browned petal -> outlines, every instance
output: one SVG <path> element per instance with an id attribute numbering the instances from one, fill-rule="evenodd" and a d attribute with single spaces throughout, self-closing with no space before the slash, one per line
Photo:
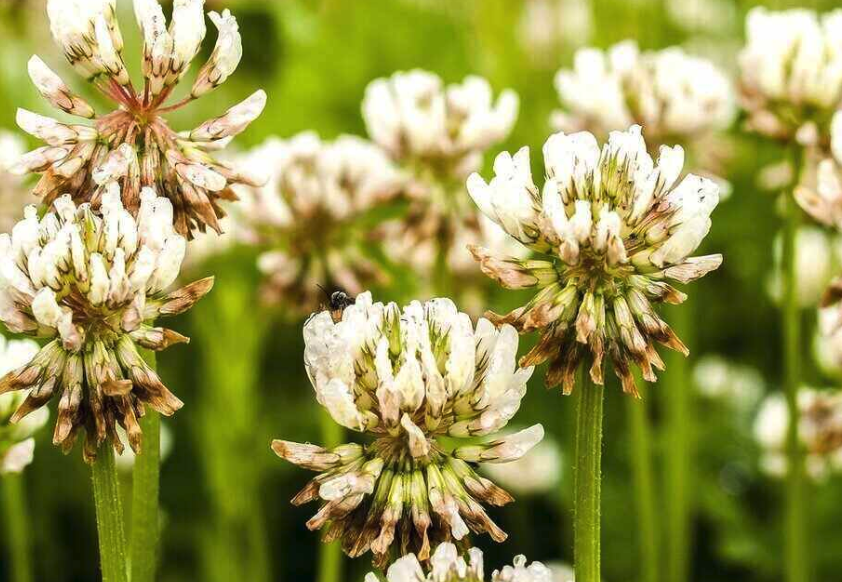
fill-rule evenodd
<path id="1" fill-rule="evenodd" d="M 539 280 L 522 266 L 517 259 L 500 259 L 491 254 L 488 250 L 477 245 L 468 245 L 468 249 L 479 264 L 482 272 L 505 288 L 512 289 L 521 289 L 535 286 Z"/>
<path id="2" fill-rule="evenodd" d="M 316 480 L 311 480 L 295 497 L 291 500 L 291 504 L 295 506 L 300 506 L 315 500 L 319 499 L 319 493 L 320 483 Z"/>
<path id="3" fill-rule="evenodd" d="M 208 277 L 192 283 L 186 286 L 169 293 L 163 300 L 163 304 L 159 307 L 158 312 L 163 316 L 171 316 L 180 314 L 188 310 L 212 289 L 215 281 L 215 277 Z"/>
<path id="4" fill-rule="evenodd" d="M 825 291 L 821 299 L 821 307 L 828 307 L 838 302 L 842 297 L 842 276 L 833 280 Z"/>

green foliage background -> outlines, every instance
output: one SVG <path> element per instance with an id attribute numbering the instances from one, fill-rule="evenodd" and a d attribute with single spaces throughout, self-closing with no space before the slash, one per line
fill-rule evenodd
<path id="1" fill-rule="evenodd" d="M 195 340 L 159 355 L 161 374 L 187 406 L 166 424 L 174 436 L 174 449 L 162 468 L 162 501 L 165 525 L 160 581 L 244 579 L 250 582 L 315 580 L 318 538 L 303 527 L 314 508 L 293 508 L 288 501 L 310 476 L 275 459 L 268 446 L 272 438 L 319 442 L 319 411 L 302 367 L 301 321 L 291 322 L 258 304 L 254 251 L 240 248 L 202 268 L 217 276 L 217 287 L 209 298 L 172 326 Z M 528 145 L 537 152 L 550 132 L 548 116 L 558 102 L 552 81 L 557 68 L 569 65 L 575 45 L 562 38 L 546 58 L 539 59 L 524 48 L 517 33 L 525 0 L 208 0 L 208 5 L 231 8 L 240 21 L 246 54 L 239 70 L 221 89 L 173 116 L 172 127 L 183 130 L 218 114 L 260 86 L 270 94 L 267 110 L 235 144 L 244 149 L 271 135 L 288 136 L 311 128 L 325 137 L 365 133 L 359 109 L 366 83 L 393 72 L 421 66 L 454 82 L 473 72 L 487 77 L 495 88 L 513 87 L 522 98 L 519 122 L 503 150 Z M 695 320 L 692 357 L 715 352 L 760 369 L 771 391 L 777 389 L 781 372 L 779 317 L 764 288 L 773 267 L 770 248 L 779 226 L 774 195 L 755 187 L 758 169 L 783 157 L 782 151 L 735 131 L 727 178 L 734 184 L 734 195 L 716 210 L 707 249 L 725 254 L 724 266 L 689 290 Z M 693 410 L 694 455 L 688 493 L 692 503 L 692 580 L 770 582 L 781 579 L 782 535 L 780 529 L 783 485 L 760 474 L 748 416 L 736 414 L 724 404 L 696 399 Z M 89 473 L 76 452 L 66 457 L 49 444 L 49 431 L 43 431 L 25 481 L 33 522 L 36 580 L 47 582 L 87 582 L 97 579 L 97 558 Z M 516 422 L 523 425 L 539 421 L 563 445 L 565 467 L 560 490 L 550 495 L 524 498 L 493 515 L 511 535 L 509 542 L 494 547 L 481 538 L 489 572 L 521 553 L 538 560 L 571 562 L 571 503 L 572 400 L 543 389 L 539 370 Z M 639 580 L 639 537 L 632 487 L 625 399 L 616 385 L 609 386 L 606 410 L 603 561 L 606 582 Z M 4 0 L 0 6 L 0 127 L 13 128 L 18 105 L 42 113 L 50 112 L 26 77 L 26 61 L 34 51 L 93 101 L 92 92 L 74 78 L 50 39 L 42 3 Z M 661 0 L 592 0 L 593 44 L 603 46 L 631 37 L 647 48 L 702 40 L 734 62 L 745 12 L 756 3 L 736 0 L 732 24 L 701 37 L 682 29 L 668 18 Z M 837 580 L 842 566 L 842 481 L 837 477 L 811 491 L 812 543 L 818 580 Z M 139 49 L 129 1 L 120 0 L 122 29 L 129 39 L 127 63 L 139 63 Z M 666 386 L 652 386 L 645 391 L 656 428 L 656 452 L 663 451 L 661 395 Z M 412 277 L 377 292 L 381 299 L 406 299 L 414 294 Z M 500 311 L 518 304 L 518 297 L 489 289 L 488 307 Z M 366 559 L 346 564 L 346 581 L 359 582 L 368 568 Z M 833 385 L 810 363 L 807 380 L 816 385 Z M 6 560 L 0 561 L 0 582 L 8 579 Z M 807 3 L 822 10 L 835 4 L 829 1 Z M 812 330 L 815 314 L 805 309 L 804 318 Z M 694 390 L 690 383 L 667 388 Z"/>

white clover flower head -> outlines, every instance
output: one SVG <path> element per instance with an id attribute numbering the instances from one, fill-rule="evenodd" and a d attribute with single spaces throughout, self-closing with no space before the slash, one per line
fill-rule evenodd
<path id="1" fill-rule="evenodd" d="M 387 582 L 485 582 L 483 555 L 479 549 L 470 547 L 465 556 L 460 556 L 456 546 L 451 543 L 442 543 L 436 549 L 426 570 L 415 554 L 408 554 L 394 562 L 386 572 Z M 514 565 L 505 567 L 500 571 L 494 571 L 489 582 L 553 582 L 551 570 L 537 561 L 527 565 L 525 556 L 517 556 L 514 561 Z M 365 582 L 374 582 L 378 580 L 375 574 L 367 574 Z"/>
<path id="2" fill-rule="evenodd" d="M 635 123 L 645 127 L 649 138 L 658 143 L 685 142 L 728 127 L 735 116 L 734 92 L 727 77 L 708 60 L 691 56 L 678 47 L 641 53 L 634 41 L 624 41 L 605 51 L 593 48 L 581 48 L 575 53 L 573 70 L 562 69 L 556 74 L 555 84 L 564 109 L 553 114 L 553 122 L 557 129 L 568 131 L 587 130 L 602 137 L 615 130 L 624 130 Z"/>
<path id="3" fill-rule="evenodd" d="M 98 208 L 104 183 L 119 181 L 125 208 L 134 215 L 139 211 L 141 189 L 150 186 L 173 203 L 175 229 L 185 237 L 209 227 L 220 233 L 221 200 L 235 200 L 231 184 L 259 184 L 216 159 L 210 153 L 224 147 L 263 111 L 267 95 L 260 90 L 218 118 L 209 120 L 191 132 L 175 133 L 164 117 L 223 83 L 234 71 L 243 53 L 236 20 L 229 12 L 209 14 L 219 29 L 217 44 L 207 64 L 202 68 L 189 96 L 171 105 L 168 101 L 178 83 L 185 76 L 205 37 L 204 0 L 175 0 L 169 26 L 158 0 L 134 0 L 135 17 L 143 35 L 143 88 L 135 89 L 122 58 L 123 43 L 115 12 L 115 0 L 48 0 L 47 9 L 53 36 L 76 71 L 99 90 L 116 107 L 110 112 L 99 116 L 90 104 L 73 92 L 39 57 L 33 56 L 29 63 L 29 74 L 38 91 L 54 107 L 73 116 L 91 120 L 91 124 L 68 124 L 21 109 L 16 117 L 19 127 L 47 144 L 23 156 L 13 169 L 19 174 L 42 173 L 34 192 L 49 206 L 61 195 L 69 193 L 76 203 L 89 202 Z"/>
<path id="4" fill-rule="evenodd" d="M 836 112 L 833 116 L 830 125 L 830 145 L 828 154 L 819 162 L 816 174 L 814 178 L 798 185 L 795 191 L 795 199 L 804 210 L 814 219 L 824 225 L 838 229 L 842 229 L 842 112 Z"/>
<path id="5" fill-rule="evenodd" d="M 729 360 L 720 355 L 710 354 L 700 357 L 692 370 L 693 381 L 699 393 L 708 398 L 720 400 L 733 405 L 739 410 L 753 409 L 762 396 L 765 390 L 765 384 L 762 376 L 756 368 Z"/>
<path id="6" fill-rule="evenodd" d="M 524 4 L 523 10 L 517 26 L 517 34 L 520 44 L 529 51 L 532 57 L 551 62 L 557 58 L 559 47 L 566 46 L 576 47 L 587 43 L 593 34 L 594 26 L 592 11 L 587 0 L 534 0 Z"/>
<path id="7" fill-rule="evenodd" d="M 795 267 L 797 275 L 796 292 L 799 304 L 804 308 L 813 307 L 819 302 L 835 273 L 835 267 L 839 259 L 839 246 L 834 236 L 815 226 L 809 225 L 799 227 L 795 239 Z M 767 290 L 770 297 L 777 302 L 782 301 L 783 291 L 782 259 L 783 239 L 779 234 L 774 241 L 774 254 L 776 270 L 768 276 Z"/>
<path id="8" fill-rule="evenodd" d="M 0 394 L 0 475 L 11 473 L 19 473 L 32 462 L 34 451 L 34 440 L 32 436 L 48 421 L 49 412 L 46 408 L 38 410 L 16 425 L 10 422 L 15 411 L 22 403 L 27 395 L 23 393 Z M 28 362 L 39 350 L 38 344 L 31 340 L 8 340 L 0 335 L 0 374 L 4 375 L 10 371 Z"/>
<path id="9" fill-rule="evenodd" d="M 400 555 L 413 551 L 422 560 L 429 559 L 431 544 L 464 539 L 470 532 L 487 533 L 498 542 L 507 536 L 488 516 L 480 503 L 503 505 L 513 501 L 507 493 L 474 471 L 474 464 L 511 462 L 523 456 L 544 437 L 540 424 L 503 438 L 495 436 L 517 412 L 533 369 L 516 367 L 517 333 L 511 326 L 494 327 L 488 320 L 480 319 L 476 325 L 448 299 L 435 299 L 423 304 L 415 301 L 402 309 L 395 304 L 373 303 L 370 293 L 363 293 L 337 317 L 327 311 L 316 314 L 304 325 L 305 364 L 318 400 L 336 422 L 349 429 L 370 435 L 374 441 L 364 445 L 351 444 L 332 449 L 275 440 L 272 447 L 279 456 L 297 465 L 321 472 L 293 501 L 296 505 L 320 499 L 322 508 L 307 524 L 311 531 L 325 527 L 326 541 L 342 538 L 344 551 L 354 558 L 371 550 L 377 564 L 389 562 L 393 544 L 400 545 Z M 485 442 L 463 441 L 477 437 L 494 437 Z M 451 449 L 441 439 L 446 438 L 457 445 Z"/>
<path id="10" fill-rule="evenodd" d="M 798 397 L 799 423 L 798 429 L 799 439 L 805 450 L 805 468 L 811 477 L 818 480 L 823 479 L 830 473 L 842 470 L 842 392 L 835 390 L 820 390 L 809 388 L 801 388 Z M 763 450 L 761 461 L 761 469 L 771 476 L 780 477 L 787 473 L 786 443 L 789 424 L 789 414 L 785 398 L 780 394 L 774 394 L 767 397 L 762 404 L 755 421 L 754 428 L 755 439 Z"/>
<path id="11" fill-rule="evenodd" d="M 814 145 L 814 138 L 824 133 L 842 98 L 842 10 L 837 10 L 821 15 L 806 9 L 771 11 L 758 6 L 749 12 L 746 22 L 746 44 L 739 56 L 741 74 L 740 89 L 742 103 L 748 114 L 748 126 L 751 130 L 775 139 L 789 140 L 795 138 L 804 145 Z"/>
<path id="12" fill-rule="evenodd" d="M 517 117 L 518 97 L 512 90 L 504 90 L 495 102 L 490 84 L 483 77 L 469 76 L 460 84 L 445 85 L 437 75 L 423 70 L 413 70 L 408 72 L 397 72 L 390 77 L 374 80 L 366 89 L 362 109 L 369 136 L 396 160 L 421 166 L 427 171 L 459 180 L 479 167 L 485 151 L 505 139 L 509 134 Z"/>
<path id="13" fill-rule="evenodd" d="M 0 235 L 0 319 L 10 331 L 48 340 L 35 356 L 0 379 L 0 393 L 29 391 L 10 419 L 15 424 L 46 405 L 54 397 L 58 399 L 58 412 L 53 441 L 68 452 L 81 428 L 87 433 L 83 456 L 90 461 L 95 457 L 98 446 L 108 440 L 119 453 L 123 447 L 116 433 L 117 424 L 126 430 L 132 448 L 139 451 L 142 435 L 138 420 L 147 405 L 168 416 L 183 405 L 138 354 L 138 346 L 157 351 L 189 339 L 154 323 L 159 316 L 171 316 L 184 312 L 212 288 L 213 278 L 204 279 L 172 292 L 166 292 L 177 277 L 187 242 L 174 230 L 172 204 L 149 189 L 143 190 L 136 219 L 124 208 L 116 182 L 105 186 L 99 215 L 87 204 L 76 206 L 69 195 L 60 197 L 40 220 L 34 206 L 27 208 L 26 217 L 15 226 L 11 234 Z"/>
<path id="14" fill-rule="evenodd" d="M 343 135 L 332 141 L 323 141 L 314 132 L 304 132 L 286 140 L 271 138 L 245 155 L 241 164 L 246 171 L 269 169 L 268 181 L 259 188 L 238 188 L 237 193 L 241 200 L 236 216 L 241 236 L 269 249 L 259 257 L 259 267 L 266 277 L 264 296 L 272 304 L 295 306 L 298 314 L 306 315 L 318 309 L 325 300 L 322 289 L 340 288 L 355 296 L 370 285 L 385 283 L 386 274 L 372 255 L 371 220 L 366 227 L 359 223 L 398 195 L 406 185 L 406 179 L 382 150 L 372 143 L 358 137 Z"/>
<path id="15" fill-rule="evenodd" d="M 653 309 L 652 303 L 681 303 L 687 297 L 668 282 L 689 283 L 720 266 L 722 255 L 692 256 L 710 229 L 710 215 L 718 202 L 718 188 L 714 182 L 691 174 L 678 182 L 683 163 L 683 148 L 663 146 L 657 165 L 647 152 L 639 126 L 624 132 L 613 132 L 601 150 L 592 134 L 584 132 L 568 135 L 561 132 L 550 137 L 543 148 L 547 179 L 541 190 L 532 181 L 528 148 L 523 148 L 513 156 L 503 151 L 494 163 L 495 177 L 488 183 L 476 173 L 467 180 L 468 191 L 481 210 L 514 238 L 540 256 L 530 259 L 498 256 L 481 247 L 470 248 L 485 273 L 507 289 L 537 288 L 539 292 L 528 304 L 504 316 L 489 314 L 496 324 L 512 324 L 521 332 L 541 330 L 541 340 L 520 362 L 527 367 L 551 361 L 546 379 L 548 386 L 562 385 L 565 393 L 572 391 L 576 369 L 589 353 L 592 360 L 590 371 L 593 382 L 603 383 L 603 358 L 609 356 L 626 393 L 638 394 L 629 364 L 636 363 L 647 381 L 655 381 L 654 368 L 663 369 L 663 363 L 655 348 L 655 342 L 687 354 L 687 348 Z"/>

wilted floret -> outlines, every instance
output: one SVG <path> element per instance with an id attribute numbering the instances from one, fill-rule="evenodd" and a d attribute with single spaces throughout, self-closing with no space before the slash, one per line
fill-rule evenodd
<path id="1" fill-rule="evenodd" d="M 48 0 L 47 9 L 54 38 L 75 70 L 117 106 L 114 111 L 98 116 L 91 105 L 77 95 L 36 55 L 29 62 L 29 74 L 38 91 L 57 109 L 74 116 L 92 120 L 92 124 L 68 124 L 21 109 L 16 117 L 20 128 L 48 144 L 25 155 L 15 169 L 21 173 L 44 173 L 34 192 L 48 205 L 67 192 L 76 203 L 89 202 L 98 208 L 104 184 L 116 180 L 121 184 L 124 207 L 135 216 L 140 206 L 140 191 L 150 186 L 173 203 L 175 228 L 182 236 L 209 226 L 219 232 L 220 199 L 236 199 L 229 186 L 238 183 L 255 183 L 255 178 L 246 177 L 210 155 L 214 151 L 224 147 L 264 110 L 267 95 L 260 90 L 216 119 L 211 119 L 190 132 L 175 133 L 162 116 L 191 102 L 224 82 L 236 68 L 243 53 L 236 19 L 227 11 L 209 16 L 220 32 L 209 61 L 202 67 L 188 97 L 171 105 L 167 103 L 179 81 L 185 76 L 205 37 L 204 0 L 175 0 L 169 27 L 158 0 L 134 0 L 135 14 L 143 36 L 143 89 L 135 89 L 122 58 L 123 41 L 116 18 L 116 0 Z"/>
<path id="2" fill-rule="evenodd" d="M 187 242 L 173 230 L 173 210 L 169 201 L 144 188 L 136 220 L 122 205 L 118 186 L 114 182 L 104 188 L 99 216 L 87 203 L 77 207 L 68 195 L 60 197 L 40 220 L 34 206 L 27 209 L 26 218 L 15 226 L 12 235 L 0 234 L 0 319 L 10 331 L 48 340 L 35 357 L 0 380 L 0 393 L 29 390 L 28 395 L 11 418 L 16 423 L 54 398 L 58 398 L 58 412 L 53 441 L 68 452 L 80 428 L 86 430 L 85 458 L 92 461 L 99 445 L 108 440 L 118 452 L 124 448 L 116 434 L 117 424 L 125 429 L 132 449 L 139 451 L 142 435 L 138 420 L 148 405 L 162 414 L 171 415 L 183 405 L 163 384 L 155 371 L 144 362 L 137 347 L 161 351 L 172 344 L 189 341 L 185 336 L 153 324 L 158 317 L 176 315 L 187 310 L 212 287 L 213 279 L 205 279 L 169 293 L 165 291 L 176 280 Z"/>
<path id="3" fill-rule="evenodd" d="M 395 304 L 374 303 L 367 292 L 346 309 L 337 323 L 329 312 L 316 313 L 305 326 L 305 363 L 318 400 L 339 424 L 374 438 L 366 444 L 348 444 L 332 449 L 275 440 L 273 450 L 285 460 L 321 473 L 292 500 L 296 505 L 320 499 L 321 509 L 307 524 L 311 530 L 324 528 L 323 541 L 341 540 L 346 553 L 355 558 L 370 550 L 380 565 L 412 551 L 422 560 L 429 559 L 431 546 L 452 540 L 464 540 L 470 531 L 488 534 L 498 542 L 507 536 L 488 516 L 481 504 L 502 505 L 512 502 L 510 495 L 474 471 L 476 463 L 503 463 L 520 458 L 544 437 L 540 424 L 509 436 L 481 442 L 463 440 L 490 437 L 502 429 L 518 410 L 533 369 L 516 367 L 517 333 L 510 325 L 497 328 L 482 318 L 476 326 L 446 298 L 423 303 L 413 302 L 402 310 Z"/>
<path id="4" fill-rule="evenodd" d="M 586 130 L 604 138 L 610 131 L 623 130 L 634 124 L 644 126 L 650 139 L 657 143 L 684 142 L 727 127 L 733 119 L 735 111 L 732 87 L 726 76 L 707 60 L 689 55 L 677 47 L 641 53 L 634 41 L 624 41 L 605 51 L 593 48 L 583 48 L 576 52 L 573 70 L 559 70 L 555 82 L 564 110 L 554 113 L 553 122 L 556 127 L 566 132 Z"/>
<path id="5" fill-rule="evenodd" d="M 624 392 L 638 394 L 629 364 L 637 363 L 647 381 L 655 381 L 653 368 L 664 369 L 655 347 L 656 342 L 686 354 L 688 349 L 655 312 L 652 303 L 681 303 L 687 297 L 667 282 L 688 283 L 719 267 L 722 255 L 691 257 L 710 229 L 710 215 L 719 200 L 716 183 L 690 174 L 678 183 L 684 159 L 682 147 L 662 147 L 657 166 L 647 152 L 639 126 L 624 132 L 613 132 L 602 150 L 591 133 L 555 134 L 543 146 L 547 179 L 541 192 L 532 180 L 528 148 L 523 148 L 512 157 L 507 151 L 496 157 L 494 178 L 488 184 L 476 173 L 468 179 L 468 190 L 480 209 L 523 245 L 543 256 L 528 260 L 497 256 L 480 247 L 471 248 L 483 271 L 507 289 L 536 288 L 540 291 L 530 302 L 505 316 L 489 315 L 496 324 L 510 323 L 522 332 L 541 330 L 541 340 L 520 362 L 527 367 L 549 361 L 548 386 L 562 384 L 565 393 L 572 391 L 577 367 L 590 354 L 590 375 L 594 382 L 603 383 L 603 360 L 606 355 L 612 360 L 616 374 L 622 379 Z"/>
<path id="6" fill-rule="evenodd" d="M 48 421 L 49 411 L 45 408 L 40 409 L 17 424 L 10 423 L 12 416 L 25 398 L 26 394 L 18 392 L 0 395 L 0 476 L 9 473 L 19 473 L 32 462 L 35 444 L 33 434 Z M 28 362 L 39 350 L 38 344 L 30 340 L 8 340 L 0 335 L 0 374 L 4 374 Z"/>
<path id="7" fill-rule="evenodd" d="M 354 296 L 373 284 L 385 282 L 385 273 L 372 254 L 371 228 L 378 223 L 365 220 L 401 191 L 406 179 L 378 147 L 365 140 L 351 136 L 342 136 L 331 142 L 324 142 L 313 132 L 305 132 L 287 140 L 271 139 L 251 151 L 242 162 L 246 168 L 268 169 L 269 180 L 263 187 L 238 189 L 243 204 L 236 216 L 242 219 L 238 225 L 249 232 L 248 238 L 269 247 L 259 260 L 259 266 L 267 278 L 265 294 L 272 302 L 292 308 L 302 314 L 313 313 L 325 299 L 319 285 L 325 289 L 342 288 Z"/>
<path id="8" fill-rule="evenodd" d="M 811 10 L 797 9 L 775 12 L 759 7 L 749 11 L 746 23 L 747 42 L 739 57 L 741 76 L 740 90 L 743 106 L 747 111 L 749 128 L 768 137 L 785 140 L 796 139 L 804 145 L 814 145 L 822 135 L 826 134 L 832 116 L 842 100 L 842 10 L 836 10 L 821 16 Z"/>
<path id="9" fill-rule="evenodd" d="M 419 172 L 436 174 L 443 178 L 462 179 L 480 166 L 484 152 L 507 137 L 516 120 L 518 105 L 517 95 L 511 90 L 503 91 L 495 103 L 490 85 L 483 77 L 469 76 L 460 84 L 445 85 L 437 75 L 421 70 L 394 73 L 390 78 L 377 79 L 367 86 L 362 108 L 369 135 L 396 160 L 416 166 Z"/>
<path id="10" fill-rule="evenodd" d="M 409 554 L 399 559 L 387 570 L 387 582 L 485 582 L 483 553 L 478 548 L 470 548 L 464 557 L 460 556 L 455 544 L 443 543 L 437 547 L 427 567 L 423 567 L 417 556 Z M 495 571 L 490 578 L 491 582 L 553 582 L 552 571 L 538 561 L 527 565 L 525 556 L 517 556 L 514 561 L 514 565 L 504 567 L 502 571 Z M 379 579 L 372 573 L 367 575 L 365 582 L 375 582 Z"/>

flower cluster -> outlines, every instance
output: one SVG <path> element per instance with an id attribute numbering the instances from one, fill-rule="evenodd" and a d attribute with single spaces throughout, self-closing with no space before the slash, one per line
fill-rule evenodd
<path id="1" fill-rule="evenodd" d="M 86 431 L 85 459 L 94 459 L 99 445 L 108 440 L 118 452 L 124 447 L 115 433 L 118 424 L 125 429 L 132 449 L 139 451 L 142 437 L 138 420 L 147 405 L 168 416 L 182 405 L 141 357 L 137 346 L 158 351 L 188 338 L 168 329 L 154 326 L 155 318 L 183 313 L 210 290 L 214 280 L 207 278 L 167 294 L 166 289 L 176 280 L 187 242 L 174 231 L 172 203 L 147 188 L 141 191 L 137 219 L 124 208 L 118 185 L 113 181 L 103 189 L 99 215 L 87 204 L 76 206 L 69 195 L 60 196 L 40 221 L 35 207 L 29 207 L 10 235 L 0 235 L 0 319 L 10 331 L 49 340 L 36 356 L 0 380 L 0 394 L 29 389 L 28 395 L 11 418 L 15 423 L 56 397 L 59 403 L 53 442 L 69 451 L 80 428 Z"/>
<path id="2" fill-rule="evenodd" d="M 423 303 L 413 302 L 402 310 L 395 304 L 373 303 L 370 293 L 364 293 L 338 317 L 328 312 L 317 313 L 305 324 L 305 363 L 318 400 L 338 424 L 373 437 L 367 445 L 348 444 L 329 450 L 314 445 L 275 441 L 272 447 L 279 456 L 297 465 L 320 472 L 293 500 L 296 505 L 320 499 L 321 509 L 307 524 L 311 530 L 324 529 L 324 542 L 341 539 L 345 552 L 355 558 L 370 550 L 379 565 L 412 551 L 422 560 L 429 560 L 431 545 L 466 538 L 470 531 L 488 534 L 498 542 L 507 536 L 488 516 L 480 503 L 500 506 L 513 501 L 509 494 L 475 472 L 474 463 L 505 463 L 520 458 L 544 437 L 539 424 L 510 436 L 482 443 L 472 439 L 494 435 L 508 423 L 520 406 L 532 368 L 516 369 L 517 333 L 510 325 L 497 328 L 482 318 L 476 326 L 446 298 Z M 447 443 L 459 444 L 450 451 Z"/>
<path id="3" fill-rule="evenodd" d="M 306 132 L 287 140 L 271 139 L 250 152 L 242 162 L 245 168 L 270 168 L 269 182 L 260 188 L 238 188 L 241 204 L 237 216 L 241 227 L 249 231 L 248 237 L 272 247 L 259 258 L 259 266 L 268 279 L 265 289 L 267 297 L 274 303 L 293 306 L 303 314 L 313 313 L 324 299 L 319 285 L 329 288 L 339 287 L 355 295 L 374 284 L 385 282 L 385 272 L 371 256 L 370 214 L 401 192 L 406 180 L 381 149 L 360 138 L 344 135 L 331 142 L 324 142 L 314 133 Z"/>
<path id="4" fill-rule="evenodd" d="M 429 572 L 425 572 L 417 556 L 409 554 L 401 558 L 391 565 L 387 573 L 387 582 L 485 582 L 483 555 L 479 549 L 471 548 L 467 553 L 467 560 L 460 556 L 455 545 L 448 543 L 443 543 L 437 547 L 430 562 Z M 534 562 L 527 566 L 525 556 L 517 556 L 514 561 L 514 565 L 504 567 L 502 571 L 496 571 L 492 574 L 491 582 L 553 582 L 553 575 L 550 569 L 539 562 Z M 375 574 L 369 573 L 364 582 L 376 582 L 378 579 Z"/>
<path id="5" fill-rule="evenodd" d="M 727 128 L 734 116 L 735 111 L 732 87 L 726 76 L 707 60 L 691 56 L 678 47 L 641 53 L 634 41 L 624 41 L 605 51 L 586 47 L 576 52 L 573 69 L 558 71 L 555 82 L 564 110 L 554 113 L 553 122 L 557 128 L 566 132 L 587 130 L 604 138 L 611 131 L 625 129 L 634 124 L 645 126 L 649 140 L 662 144 L 685 141 L 702 136 L 712 131 Z"/>
<path id="6" fill-rule="evenodd" d="M 820 17 L 813 11 L 802 9 L 773 12 L 759 6 L 749 12 L 746 23 L 747 42 L 739 57 L 741 72 L 740 92 L 743 106 L 748 112 L 748 129 L 772 138 L 788 140 L 795 138 L 803 145 L 814 145 L 826 132 L 832 116 L 842 100 L 842 10 L 836 10 Z"/>
<path id="7" fill-rule="evenodd" d="M 30 195 L 23 184 L 21 178 L 10 171 L 25 150 L 24 142 L 20 137 L 10 132 L 0 131 L 0 232 L 10 232 L 17 221 L 23 217 L 23 209 L 28 204 Z"/>
<path id="8" fill-rule="evenodd" d="M 362 107 L 363 115 L 370 137 L 396 160 L 417 167 L 422 174 L 430 172 L 441 178 L 460 180 L 480 167 L 484 151 L 505 139 L 511 131 L 517 116 L 518 98 L 512 90 L 503 91 L 495 103 L 490 85 L 484 78 L 473 76 L 467 77 L 462 84 L 455 84 L 445 87 L 443 81 L 435 74 L 420 70 L 394 73 L 390 78 L 381 78 L 370 83 L 366 90 Z"/>
<path id="9" fill-rule="evenodd" d="M 24 156 L 15 169 L 21 173 L 44 173 L 34 191 L 49 205 L 61 195 L 69 193 L 76 203 L 89 202 L 96 208 L 100 204 L 105 186 L 112 181 L 120 181 L 125 208 L 133 214 L 138 212 L 142 188 L 151 187 L 173 204 L 175 229 L 184 236 L 208 226 L 219 231 L 218 219 L 224 214 L 219 201 L 234 198 L 231 184 L 259 182 L 214 159 L 211 152 L 222 148 L 262 112 L 267 95 L 261 90 L 226 112 L 188 132 L 176 133 L 169 127 L 163 115 L 201 97 L 225 81 L 235 70 L 243 53 L 236 19 L 228 12 L 208 14 L 220 32 L 215 47 L 185 99 L 170 105 L 166 103 L 198 52 L 206 32 L 203 0 L 176 0 L 168 27 L 159 0 L 134 0 L 135 14 L 143 35 L 143 89 L 135 89 L 122 58 L 123 40 L 116 18 L 116 0 L 48 0 L 47 8 L 53 36 L 74 69 L 117 106 L 115 111 L 98 116 L 91 105 L 77 95 L 36 55 L 29 62 L 30 77 L 41 94 L 56 108 L 73 116 L 92 120 L 91 124 L 68 124 L 21 109 L 17 115 L 18 126 L 47 144 Z"/>
<path id="10" fill-rule="evenodd" d="M 815 177 L 798 185 L 795 191 L 795 199 L 804 210 L 819 223 L 842 230 L 842 112 L 838 112 L 833 115 L 830 126 L 829 156 L 819 162 Z"/>
<path id="11" fill-rule="evenodd" d="M 19 393 L 0 394 L 0 477 L 6 473 L 19 473 L 32 462 L 35 443 L 32 435 L 48 421 L 49 411 L 44 407 L 21 422 L 16 424 L 11 423 L 12 416 L 25 398 L 25 394 Z M 38 344 L 30 340 L 8 340 L 0 335 L 0 374 L 4 374 L 28 362 L 39 350 Z"/>
<path id="12" fill-rule="evenodd" d="M 809 475 L 816 479 L 822 478 L 830 471 L 842 471 L 842 394 L 838 391 L 823 391 L 808 389 L 801 389 L 798 394 L 799 438 L 806 454 L 805 467 Z M 763 403 L 756 419 L 754 429 L 756 439 L 764 450 L 762 461 L 762 470 L 777 477 L 787 472 L 786 441 L 789 423 L 789 414 L 785 399 L 779 393 L 768 397 Z"/>
<path id="13" fill-rule="evenodd" d="M 648 153 L 639 126 L 634 126 L 627 132 L 612 132 L 608 142 L 601 150 L 592 133 L 558 134 L 551 136 L 543 148 L 547 179 L 541 191 L 532 181 L 528 148 L 523 148 L 513 156 L 503 151 L 494 162 L 495 177 L 488 184 L 476 173 L 468 179 L 469 192 L 482 211 L 522 244 L 545 257 L 526 260 L 497 256 L 480 247 L 471 248 L 483 271 L 508 289 L 535 288 L 541 290 L 530 302 L 505 316 L 489 315 L 496 324 L 510 323 L 522 332 L 541 330 L 541 340 L 520 362 L 527 367 L 550 360 L 547 383 L 551 387 L 562 383 L 565 394 L 573 389 L 575 372 L 589 351 L 592 361 L 589 374 L 595 383 L 603 383 L 603 359 L 607 353 L 627 393 L 638 394 L 629 363 L 637 363 L 647 381 L 655 381 L 654 368 L 663 369 L 663 363 L 654 346 L 656 342 L 687 354 L 687 348 L 654 310 L 651 303 L 682 303 L 686 296 L 668 282 L 688 283 L 719 267 L 722 255 L 691 257 L 710 229 L 710 215 L 719 200 L 716 183 L 691 174 L 678 182 L 684 159 L 682 148 L 662 146 L 657 166 Z"/>

